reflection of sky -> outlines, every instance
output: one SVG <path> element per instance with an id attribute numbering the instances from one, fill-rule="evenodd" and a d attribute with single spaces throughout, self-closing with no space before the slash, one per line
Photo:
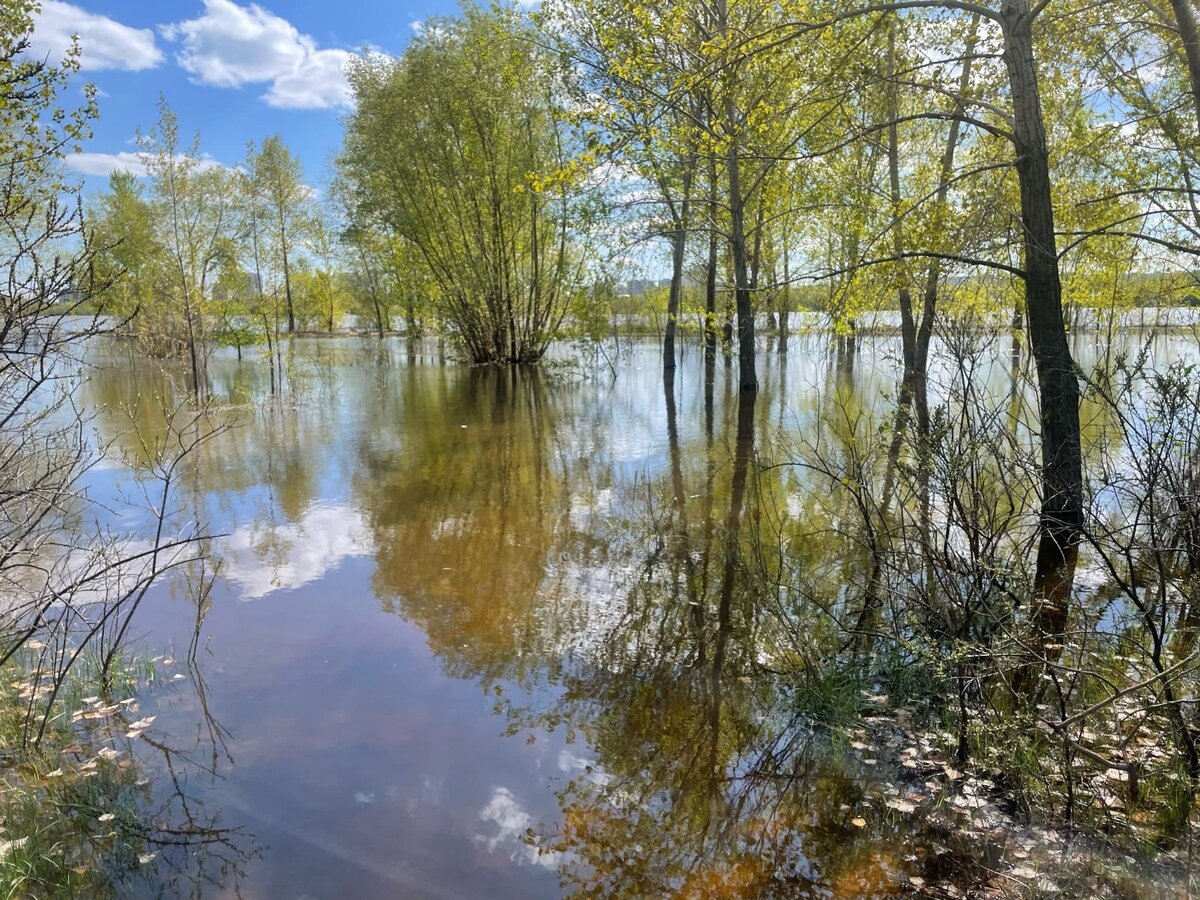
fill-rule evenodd
<path id="1" fill-rule="evenodd" d="M 493 826 L 496 833 L 491 835 L 476 835 L 476 841 L 484 845 L 491 852 L 508 851 L 512 862 L 533 864 L 552 869 L 560 865 L 562 854 L 556 851 L 540 851 L 525 841 L 526 833 L 535 823 L 533 818 L 511 791 L 505 787 L 497 787 L 479 815 L 480 820 Z"/>
<path id="2" fill-rule="evenodd" d="M 622 365 L 620 377 L 547 384 L 547 466 L 564 484 L 546 495 L 552 501 L 533 620 L 524 621 L 519 604 L 489 632 L 485 615 L 471 638 L 538 662 L 519 661 L 427 636 L 417 624 L 381 614 L 375 595 L 372 528 L 366 521 L 384 483 L 369 477 L 394 465 L 422 480 L 440 477 L 442 462 L 418 454 L 447 453 L 447 467 L 457 461 L 455 442 L 413 440 L 419 428 L 458 430 L 470 414 L 470 441 L 503 437 L 490 405 L 466 403 L 462 369 L 377 367 L 371 358 L 336 370 L 287 409 L 267 405 L 219 440 L 196 478 L 213 532 L 230 532 L 215 543 L 224 576 L 205 627 L 214 655 L 213 701 L 232 733 L 238 765 L 214 792 L 235 799 L 271 852 L 259 875 L 271 895 L 384 896 L 436 885 L 451 896 L 555 896 L 556 870 L 577 863 L 571 855 L 539 852 L 524 841 L 526 829 L 556 828 L 560 812 L 555 792 L 568 782 L 590 781 L 615 806 L 625 802 L 612 773 L 622 770 L 587 741 L 587 710 L 576 706 L 562 729 L 541 714 L 568 709 L 571 683 L 602 683 L 658 652 L 656 626 L 669 619 L 655 607 L 633 622 L 626 600 L 647 575 L 640 564 L 654 516 L 671 504 L 665 403 L 657 344 L 639 343 Z M 797 336 L 787 357 L 763 351 L 755 451 L 762 462 L 786 461 L 812 433 L 812 423 L 838 396 L 827 336 Z M 677 425 L 689 514 L 698 507 L 708 477 L 715 478 L 724 513 L 737 398 L 735 362 L 718 362 L 714 393 L 713 474 L 708 471 L 703 375 L 695 345 L 688 345 L 676 381 Z M 894 337 L 864 339 L 853 377 L 859 403 L 876 415 L 888 413 L 900 347 Z M 433 506 L 407 510 L 438 539 L 470 539 L 475 508 L 470 496 L 415 493 Z M 782 483 L 791 515 L 802 518 L 816 486 L 827 497 L 828 486 L 794 466 Z M 1006 343 L 1000 340 L 988 361 L 989 396 L 1003 399 L 1009 389 Z M 314 356 L 338 360 L 342 342 L 297 342 L 299 370 Z M 99 493 L 129 479 L 119 469 L 90 472 L 89 483 Z M 417 573 L 405 582 L 434 594 L 447 589 Z M 171 606 L 147 603 L 151 622 L 167 620 Z M 935 397 L 950 377 L 943 364 L 932 372 Z M 523 428 L 532 413 L 519 404 L 511 414 Z M 1081 363 L 1096 359 L 1096 348 L 1080 347 Z M 484 610 L 492 596 L 463 596 Z M 379 540 L 390 541 L 385 510 Z M 518 429 L 515 460 L 525 459 Z M 478 445 L 460 459 L 479 460 Z M 223 596 L 260 603 L 221 603 Z M 427 600 L 427 615 L 445 612 Z"/>
<path id="3" fill-rule="evenodd" d="M 223 575 L 238 587 L 240 599 L 249 600 L 263 597 L 275 591 L 293 589 L 321 578 L 349 557 L 370 555 L 373 551 L 373 543 L 369 531 L 359 511 L 340 506 L 315 506 L 306 511 L 297 523 L 278 526 L 266 533 L 254 527 L 240 527 L 220 541 L 217 556 L 221 559 Z"/>

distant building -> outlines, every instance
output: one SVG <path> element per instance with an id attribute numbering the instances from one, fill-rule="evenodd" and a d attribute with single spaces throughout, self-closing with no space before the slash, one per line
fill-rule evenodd
<path id="1" fill-rule="evenodd" d="M 626 284 L 622 293 L 623 296 L 640 296 L 649 291 L 670 286 L 670 279 L 631 279 Z"/>

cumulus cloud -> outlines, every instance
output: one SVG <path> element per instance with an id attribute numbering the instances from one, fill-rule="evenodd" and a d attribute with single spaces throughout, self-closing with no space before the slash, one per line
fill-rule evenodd
<path id="1" fill-rule="evenodd" d="M 70 48 L 72 35 L 78 35 L 81 49 L 80 68 L 87 70 L 118 69 L 135 71 L 153 68 L 162 62 L 164 55 L 157 45 L 153 31 L 127 26 L 105 16 L 88 12 L 74 5 L 56 0 L 43 0 L 40 12 L 36 13 L 31 48 L 36 54 L 60 59 Z"/>
<path id="2" fill-rule="evenodd" d="M 143 177 L 148 173 L 143 155 L 137 152 L 123 151 L 115 153 L 93 152 L 81 152 L 66 156 L 66 166 L 83 175 L 107 176 L 116 171 L 127 171 L 139 177 Z M 215 167 L 229 168 L 207 154 L 202 154 L 198 165 L 201 170 Z"/>
<path id="3" fill-rule="evenodd" d="M 316 109 L 347 107 L 351 101 L 351 93 L 343 69 L 352 54 L 342 49 L 320 49 L 311 37 L 301 33 L 287 20 L 255 4 L 242 6 L 232 0 L 204 0 L 204 11 L 199 17 L 165 26 L 161 29 L 164 38 L 182 43 L 176 62 L 198 82 L 218 87 L 233 88 L 249 84 L 269 84 L 263 99 L 270 105 L 282 108 Z"/>
<path id="4" fill-rule="evenodd" d="M 67 166 L 73 170 L 85 175 L 107 176 L 116 171 L 125 170 L 139 176 L 146 175 L 146 168 L 139 155 L 134 152 L 123 151 L 118 153 L 82 152 L 70 155 L 66 159 Z"/>

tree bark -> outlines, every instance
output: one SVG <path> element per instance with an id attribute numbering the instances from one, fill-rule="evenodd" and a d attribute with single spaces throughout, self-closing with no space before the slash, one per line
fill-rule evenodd
<path id="1" fill-rule="evenodd" d="M 676 332 L 682 286 L 683 268 L 685 245 L 685 231 L 683 225 L 678 223 L 674 226 L 671 237 L 672 255 L 672 273 L 668 296 L 666 320 L 663 343 L 663 364 L 664 372 L 673 372 L 676 367 Z"/>
<path id="2" fill-rule="evenodd" d="M 790 263 L 787 242 L 788 236 L 785 232 L 784 238 L 783 259 L 783 266 L 784 282 L 781 294 L 779 316 L 779 341 L 778 352 L 782 355 L 788 352 L 790 325 L 789 319 L 791 302 L 790 291 Z"/>
<path id="3" fill-rule="evenodd" d="M 295 332 L 295 321 L 293 299 L 290 281 L 290 273 L 285 220 L 282 205 L 278 210 L 281 252 L 284 280 L 288 327 L 289 334 Z"/>
<path id="4" fill-rule="evenodd" d="M 898 125 L 899 111 L 899 89 L 895 79 L 897 69 L 896 50 L 897 15 L 892 15 L 888 35 L 888 55 L 887 66 L 888 88 L 887 98 L 888 108 L 887 150 L 892 214 L 890 231 L 892 236 L 893 252 L 897 259 L 903 259 L 906 248 L 900 215 L 901 191 L 899 167 Z M 912 390 L 916 359 L 916 323 L 914 318 L 910 288 L 906 280 L 898 287 L 898 301 L 901 317 L 903 377 L 900 403 L 906 407 Z"/>
<path id="5" fill-rule="evenodd" d="M 740 180 L 739 159 L 734 141 L 731 140 L 727 156 L 730 215 L 731 223 L 730 240 L 734 271 L 739 361 L 739 387 L 741 391 L 757 391 L 758 386 L 755 368 L 755 327 L 749 280 L 745 235 L 744 202 Z M 735 118 L 731 105 L 727 118 L 731 124 Z"/>
<path id="6" fill-rule="evenodd" d="M 672 259 L 672 271 L 668 297 L 667 317 L 663 348 L 663 370 L 673 372 L 676 366 L 676 338 L 677 324 L 682 295 L 687 229 L 689 224 L 690 196 L 693 177 L 692 172 L 694 157 L 688 165 L 688 170 L 682 178 L 682 194 L 677 207 L 672 203 L 672 228 L 671 237 Z"/>
<path id="7" fill-rule="evenodd" d="M 1169 0 L 1180 36 L 1189 78 L 1189 88 L 1198 125 L 1200 127 L 1200 25 L 1198 25 L 1196 11 L 1191 0 Z"/>
<path id="8" fill-rule="evenodd" d="M 1042 502 L 1035 576 L 1033 625 L 1042 639 L 1062 634 L 1067 623 L 1068 607 L 1083 526 L 1083 501 L 1078 380 L 1063 321 L 1062 294 L 1056 246 L 1048 152 L 1034 56 L 1029 0 L 1004 0 L 1000 17 L 1004 40 L 1003 56 L 1009 79 L 1014 115 L 1014 129 L 1024 242 L 1025 295 L 1030 345 L 1039 377 L 1042 456 Z"/>
<path id="9" fill-rule="evenodd" d="M 716 291 L 718 256 L 717 213 L 718 215 L 716 163 L 714 159 L 710 164 L 709 203 L 710 218 L 708 256 L 706 268 L 705 309 L 705 330 L 704 339 L 706 360 L 715 359 L 717 340 L 717 324 Z"/>

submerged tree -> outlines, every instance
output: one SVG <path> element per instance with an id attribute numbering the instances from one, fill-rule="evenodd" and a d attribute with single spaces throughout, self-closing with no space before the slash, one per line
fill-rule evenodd
<path id="1" fill-rule="evenodd" d="M 582 274 L 583 249 L 580 235 L 587 218 L 584 201 L 567 175 L 573 144 L 559 103 L 551 57 L 539 49 L 534 33 L 516 12 L 468 9 L 462 18 L 428 23 L 400 59 L 372 55 L 352 62 L 349 73 L 357 105 L 348 122 L 339 169 L 358 207 L 419 250 L 436 282 L 438 312 L 452 326 L 468 357 L 476 363 L 527 363 L 539 360 L 561 324 Z"/>
<path id="2" fill-rule="evenodd" d="M 291 271 L 295 247 L 310 233 L 312 217 L 308 209 L 311 193 L 303 180 L 303 169 L 300 161 L 290 151 L 278 134 L 264 139 L 260 150 L 249 149 L 250 170 L 253 174 L 251 185 L 255 197 L 261 205 L 263 224 L 271 237 L 270 246 L 282 274 L 288 332 L 295 332 L 296 318 Z"/>

